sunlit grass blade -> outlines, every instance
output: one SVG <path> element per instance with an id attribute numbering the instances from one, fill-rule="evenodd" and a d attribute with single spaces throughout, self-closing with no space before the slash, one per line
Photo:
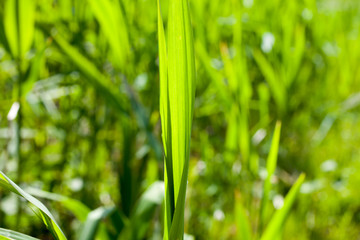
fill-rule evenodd
<path id="1" fill-rule="evenodd" d="M 165 214 L 164 239 L 183 239 L 184 231 L 184 214 L 186 190 L 190 153 L 190 141 L 193 112 L 195 93 L 195 64 L 192 34 L 188 4 L 187 0 L 171 0 L 169 4 L 168 35 L 168 45 L 166 49 L 165 38 L 160 10 L 160 3 L 158 0 L 158 25 L 159 45 L 160 79 L 160 107 L 164 150 L 165 152 Z"/>
<path id="2" fill-rule="evenodd" d="M 274 239 L 281 234 L 281 230 L 283 225 L 284 225 L 286 219 L 289 214 L 295 200 L 300 190 L 300 188 L 305 179 L 305 175 L 304 173 L 299 176 L 297 180 L 290 190 L 286 197 L 285 196 L 284 204 L 282 208 L 276 211 L 276 212 L 269 223 L 264 233 L 261 238 L 261 240 L 272 240 Z"/>
<path id="3" fill-rule="evenodd" d="M 23 0 L 7 0 L 5 8 L 5 12 L 4 21 L 6 37 L 10 47 L 12 54 L 14 58 L 23 58 L 25 54 L 30 48 L 32 44 L 33 40 L 34 31 L 35 13 L 35 1 Z"/>
<path id="4" fill-rule="evenodd" d="M 171 125 L 169 113 L 168 79 L 167 58 L 167 50 L 164 29 L 160 8 L 160 0 L 158 0 L 157 7 L 158 5 L 158 31 L 159 53 L 159 65 L 160 87 L 160 109 L 162 132 L 162 139 L 164 147 L 165 160 L 164 169 L 165 197 L 165 209 L 164 228 L 165 236 L 168 237 L 168 233 L 171 227 L 172 216 L 173 216 L 175 207 L 174 192 L 173 166 L 172 162 L 171 143 Z"/>
<path id="5" fill-rule="evenodd" d="M 53 216 L 45 206 L 38 200 L 23 190 L 8 178 L 5 174 L 0 171 L 0 186 L 1 186 L 14 193 L 24 198 L 29 202 L 35 206 L 38 211 L 39 209 L 39 213 L 42 219 L 46 226 L 53 235 L 57 240 L 65 240 L 67 239 L 57 223 L 54 217 Z"/>
<path id="6" fill-rule="evenodd" d="M 119 1 L 101 0 L 102 1 L 94 0 L 88 0 L 92 10 L 96 18 L 100 24 L 102 30 L 108 41 L 110 46 L 113 51 L 113 56 L 116 60 L 115 64 L 119 67 L 125 67 L 126 60 L 129 55 L 130 51 L 130 46 L 129 39 L 124 17 L 119 4 Z"/>
<path id="7" fill-rule="evenodd" d="M 0 240 L 39 240 L 39 239 L 17 232 L 1 228 L 0 229 Z"/>
<path id="8" fill-rule="evenodd" d="M 279 146 L 281 127 L 281 122 L 277 121 L 272 140 L 271 145 L 270 151 L 267 160 L 267 166 L 266 164 L 267 172 L 267 176 L 264 183 L 262 201 L 261 199 L 260 216 L 260 225 L 259 223 L 260 232 L 263 227 L 265 223 L 267 215 L 267 206 L 269 198 L 269 194 L 271 189 L 271 179 L 275 171 L 277 163 L 277 159 Z"/>
<path id="9" fill-rule="evenodd" d="M 58 202 L 65 208 L 75 215 L 74 216 L 82 222 L 86 220 L 88 214 L 91 210 L 85 205 L 81 202 L 75 199 L 74 199 L 64 196 L 57 194 L 44 191 L 39 189 L 33 188 L 28 188 L 27 191 L 28 192 L 32 195 L 36 197 L 41 198 Z"/>

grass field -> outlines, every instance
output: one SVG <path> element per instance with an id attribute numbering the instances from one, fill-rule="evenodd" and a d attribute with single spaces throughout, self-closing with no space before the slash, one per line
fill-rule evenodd
<path id="1" fill-rule="evenodd" d="M 234 239 L 251 240 L 360 239 L 360 0 L 300 0 L 294 1 L 262 0 L 0 0 L 0 239 L 40 239 L 121 240 Z"/>

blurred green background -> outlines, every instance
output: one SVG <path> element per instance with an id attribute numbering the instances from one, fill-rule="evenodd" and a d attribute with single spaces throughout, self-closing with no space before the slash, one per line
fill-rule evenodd
<path id="1" fill-rule="evenodd" d="M 283 239 L 360 239 L 360 30 L 360 1 L 356 0 L 190 0 L 190 6 L 194 35 L 197 75 L 197 85 L 185 219 L 185 232 L 197 239 L 238 239 L 236 204 L 241 204 L 245 210 L 253 232 L 257 235 L 263 184 L 266 174 L 266 162 L 276 121 L 280 120 L 282 125 L 277 167 L 272 182 L 269 205 L 269 215 L 282 206 L 286 194 L 301 172 L 306 173 L 306 180 L 283 228 Z M 61 199 L 60 195 L 76 199 L 92 210 L 102 206 L 106 207 L 117 206 L 123 219 L 133 219 L 144 205 L 139 199 L 152 184 L 163 179 L 163 164 L 159 107 L 159 87 L 156 0 L 0 0 L 0 168 L 13 180 L 36 195 L 41 195 L 36 189 L 58 194 L 51 200 Z M 52 239 L 39 219 L 13 195 L 1 190 L 0 226 L 22 232 L 43 239 Z M 51 209 L 69 239 L 75 239 L 83 221 L 59 201 L 51 201 L 48 195 L 41 200 Z M 140 239 L 162 239 L 162 216 L 161 201 L 155 201 L 156 205 L 148 216 L 135 231 L 142 231 Z M 106 218 L 102 225 L 104 231 L 116 232 Z M 160 3 L 166 20 L 168 1 L 164 0 Z"/>

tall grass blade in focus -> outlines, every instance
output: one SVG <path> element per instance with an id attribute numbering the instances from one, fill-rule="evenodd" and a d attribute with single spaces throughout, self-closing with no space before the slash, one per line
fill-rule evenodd
<path id="1" fill-rule="evenodd" d="M 0 0 L 0 168 L 13 182 L 0 174 L 0 239 L 60 239 L 65 237 L 78 240 L 159 240 L 230 239 L 253 240 L 358 239 L 360 235 L 359 207 L 360 159 L 360 100 L 360 0 L 253 1 L 247 0 Z M 192 45 L 196 54 L 196 99 L 194 103 L 194 55 Z M 308 175 L 305 183 L 302 171 Z M 190 28 L 194 28 L 192 41 Z"/>
<path id="2" fill-rule="evenodd" d="M 165 208 L 164 239 L 183 239 L 184 231 L 184 213 L 186 189 L 190 154 L 190 141 L 195 92 L 195 66 L 192 34 L 188 4 L 187 0 L 170 0 L 169 5 L 168 32 L 167 47 L 166 44 L 165 35 L 160 10 L 160 3 L 158 0 L 158 26 L 159 48 L 160 78 L 160 110 L 162 126 L 162 134 L 165 156 Z"/>

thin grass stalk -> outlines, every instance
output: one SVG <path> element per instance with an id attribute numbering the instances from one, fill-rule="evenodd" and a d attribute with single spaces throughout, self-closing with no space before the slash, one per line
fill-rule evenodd
<path id="1" fill-rule="evenodd" d="M 19 109 L 18 110 L 16 119 L 15 136 L 15 153 L 17 165 L 17 176 L 16 181 L 21 183 L 22 179 L 22 169 L 21 148 L 21 139 L 22 117 L 22 105 L 21 101 L 22 95 L 22 81 L 23 75 L 21 69 L 21 62 L 22 61 L 18 60 L 17 69 L 18 67 L 18 77 L 16 87 L 16 98 L 19 105 Z M 17 200 L 18 208 L 18 209 L 16 217 L 16 226 L 19 227 L 22 213 L 21 200 L 19 199 Z"/>
<path id="2" fill-rule="evenodd" d="M 19 105 L 16 121 L 16 134 L 15 132 L 16 144 L 15 148 L 16 150 L 17 172 L 17 177 L 16 181 L 21 183 L 22 179 L 22 171 L 21 148 L 21 138 L 22 116 L 22 105 L 21 101 L 22 95 L 22 87 L 23 75 L 21 66 L 22 64 L 21 55 L 18 55 L 16 60 L 17 66 L 18 76 L 16 88 L 16 98 Z M 17 21 L 16 22 L 16 29 L 18 38 L 17 45 L 19 53 L 23 52 L 22 51 L 21 39 L 20 20 L 20 4 L 18 0 L 16 0 L 15 5 L 15 13 Z M 17 202 L 18 206 L 16 218 L 16 227 L 20 226 L 22 211 L 21 201 L 18 197 Z"/>
<path id="3" fill-rule="evenodd" d="M 267 160 L 267 166 L 266 164 L 267 172 L 267 176 L 264 183 L 263 190 L 263 195 L 261 201 L 260 211 L 259 226 L 259 232 L 263 232 L 262 231 L 264 227 L 267 216 L 267 210 L 268 212 L 267 206 L 269 198 L 271 187 L 271 179 L 276 170 L 278 153 L 279 149 L 279 145 L 281 129 L 281 122 L 277 121 L 273 135 L 270 151 Z"/>

